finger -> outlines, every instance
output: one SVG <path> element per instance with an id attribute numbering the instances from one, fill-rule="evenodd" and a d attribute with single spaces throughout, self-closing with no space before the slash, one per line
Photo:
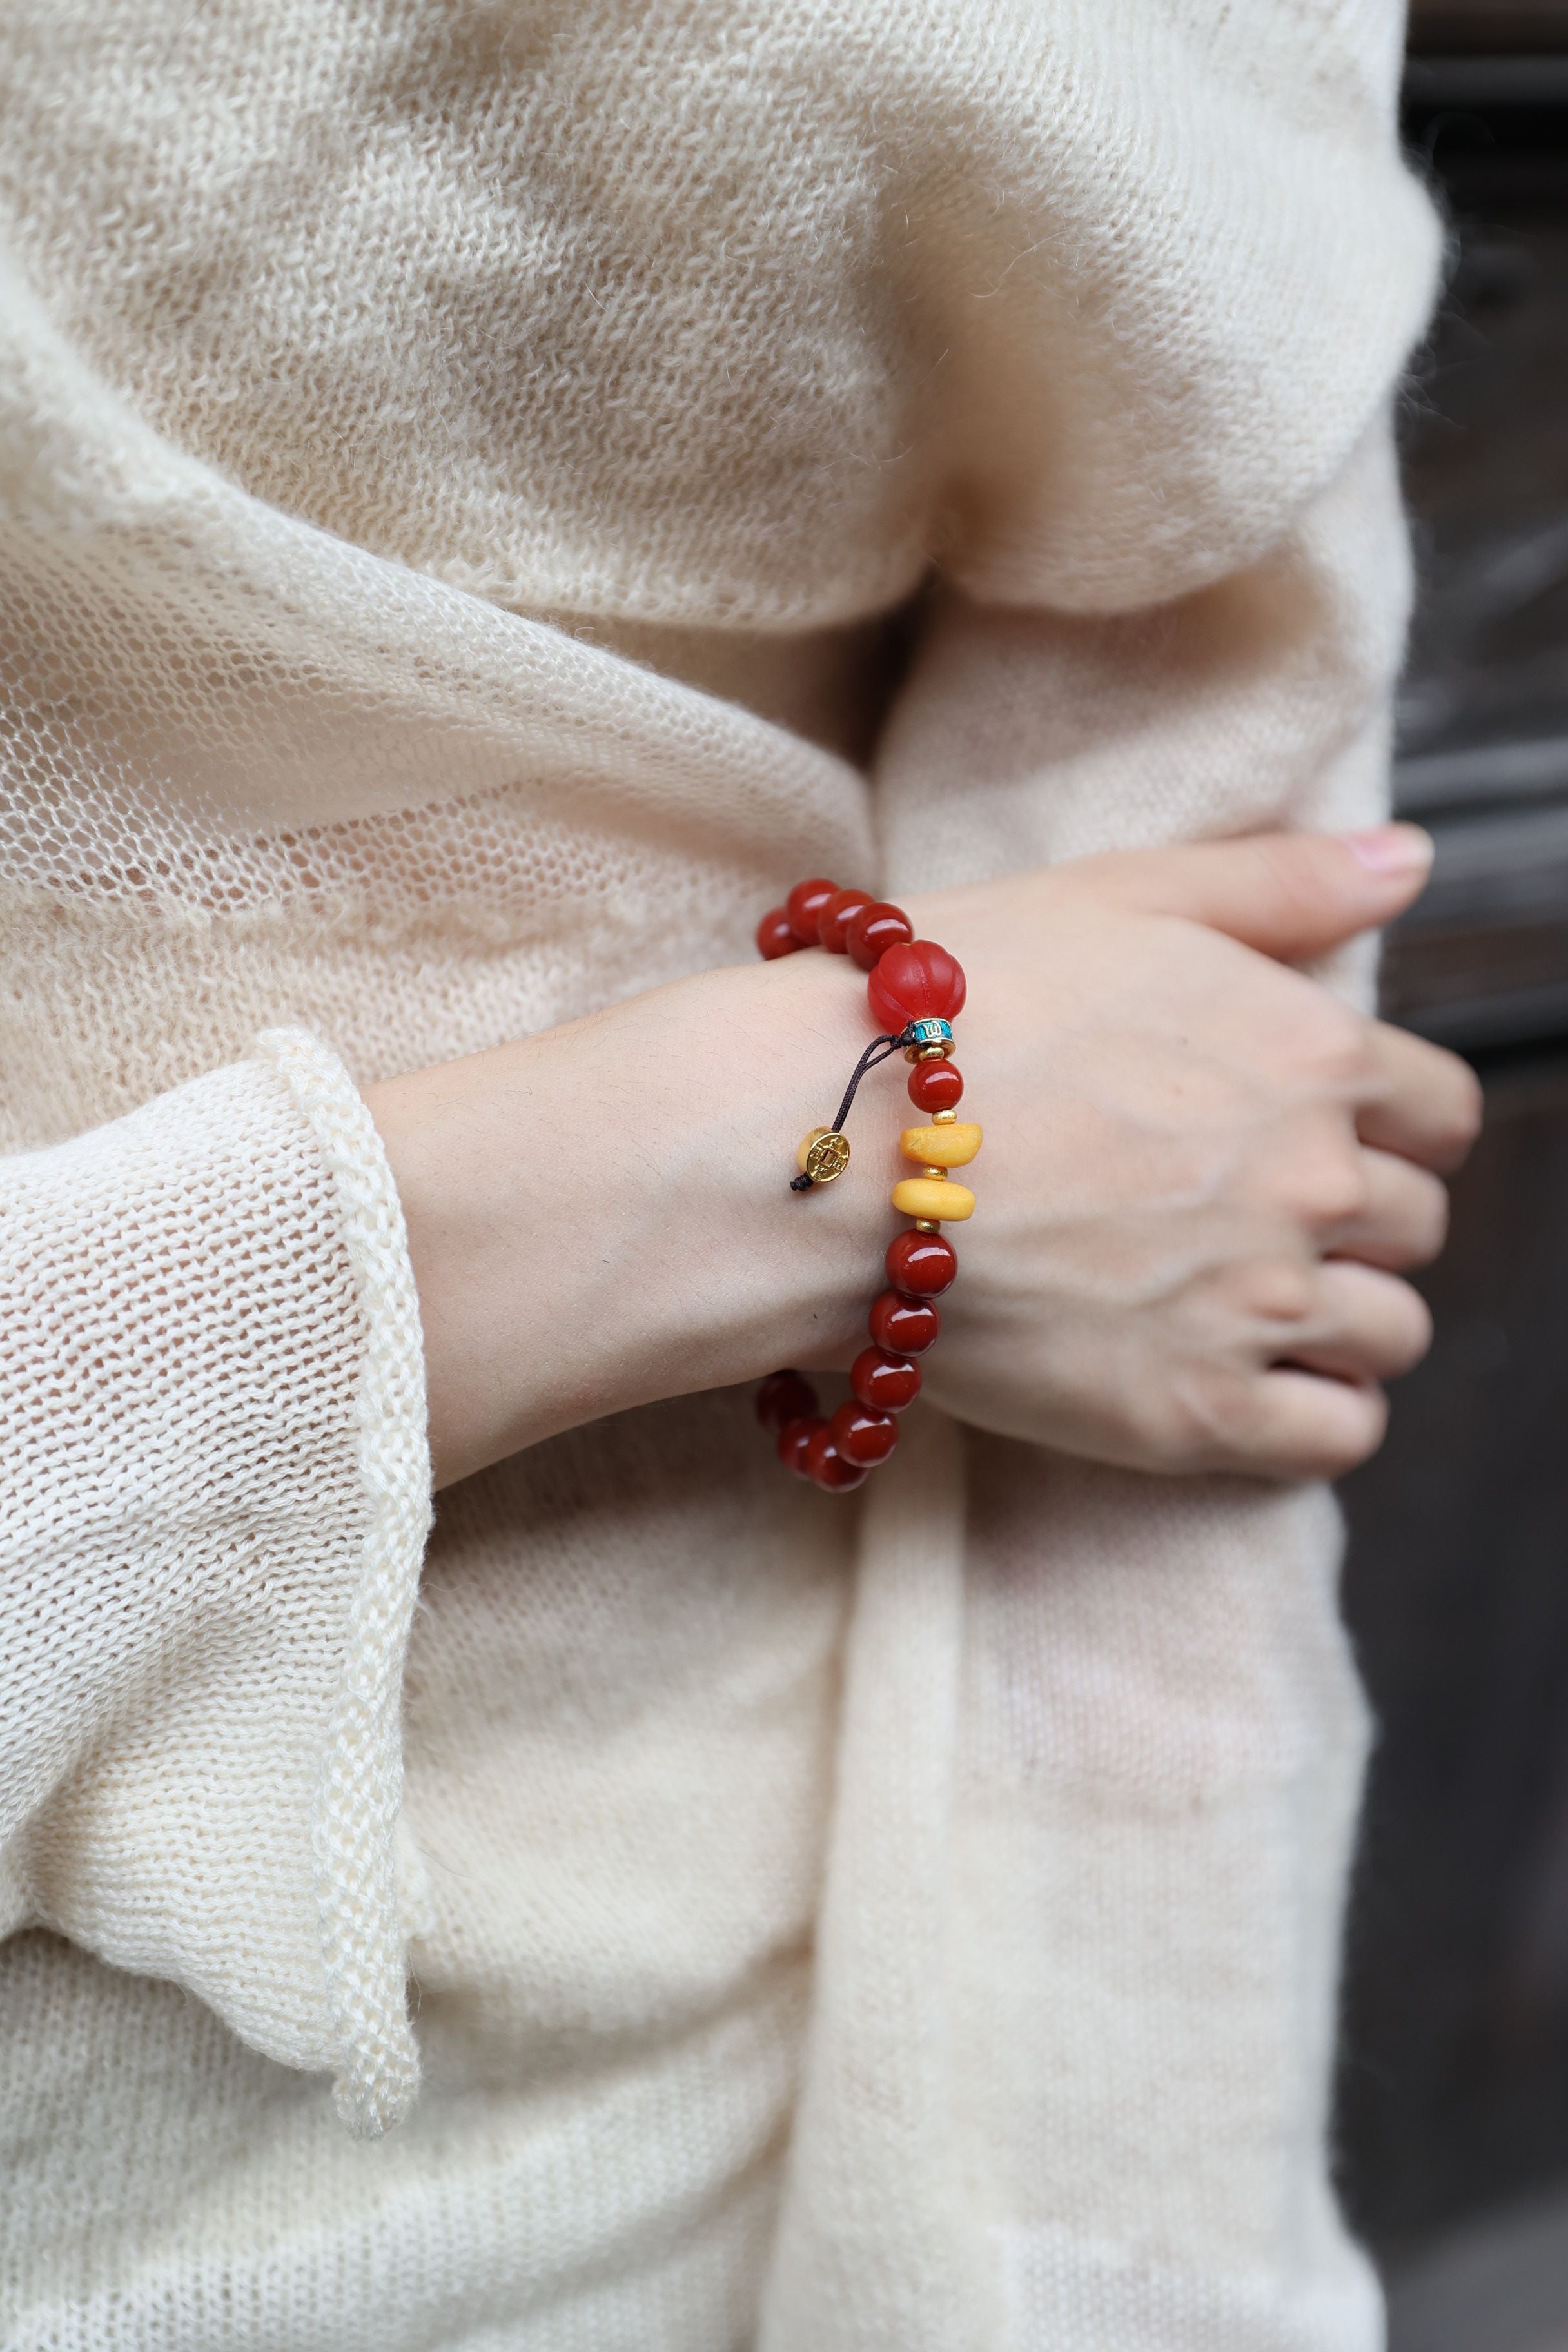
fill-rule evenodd
<path id="1" fill-rule="evenodd" d="M 1430 1264 L 1442 1251 L 1448 1227 L 1449 1196 L 1441 1180 L 1405 1158 L 1369 1148 L 1359 1155 L 1364 1201 L 1355 1213 L 1319 1233 L 1318 1239 L 1326 1253 L 1373 1266 L 1399 1271 Z"/>
<path id="2" fill-rule="evenodd" d="M 1426 1304 L 1410 1286 L 1389 1273 L 1342 1259 L 1323 1264 L 1313 1279 L 1311 1312 L 1290 1339 L 1286 1362 L 1289 1367 L 1324 1374 L 1342 1381 L 1370 1382 L 1400 1377 L 1423 1359 L 1431 1344 L 1432 1322 Z"/>
<path id="3" fill-rule="evenodd" d="M 1393 824 L 1365 833 L 1342 835 L 1276 833 L 1222 842 L 1187 845 L 1102 861 L 1104 887 L 1121 903 L 1199 921 L 1281 961 L 1311 959 L 1366 930 L 1379 927 L 1405 909 L 1425 884 L 1431 865 L 1432 841 L 1418 826 Z"/>
<path id="4" fill-rule="evenodd" d="M 1370 1085 L 1357 1109 L 1357 1131 L 1363 1141 L 1438 1171 L 1451 1171 L 1463 1162 L 1480 1130 L 1483 1104 L 1481 1088 L 1472 1070 L 1454 1055 L 1387 1024 L 1372 1024 L 1367 1037 Z"/>
<path id="5" fill-rule="evenodd" d="M 1367 1459 L 1381 1444 L 1386 1429 L 1388 1405 L 1381 1389 L 1373 1384 L 1349 1382 L 1290 1367 L 1265 1372 L 1255 1385 L 1245 1450 L 1245 1461 L 1258 1475 L 1286 1479 L 1338 1478 Z"/>

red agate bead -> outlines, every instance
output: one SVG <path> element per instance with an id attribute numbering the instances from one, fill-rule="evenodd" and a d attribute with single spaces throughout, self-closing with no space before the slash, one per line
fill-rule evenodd
<path id="1" fill-rule="evenodd" d="M 843 1458 L 861 1467 L 872 1467 L 888 1459 L 899 1439 L 899 1423 L 889 1412 L 853 1402 L 838 1406 L 829 1423 L 834 1447 Z"/>
<path id="2" fill-rule="evenodd" d="M 762 1382 L 755 1400 L 756 1416 L 763 1427 L 778 1433 L 789 1422 L 818 1413 L 818 1397 L 815 1388 L 795 1370 L 786 1370 L 775 1372 Z"/>
<path id="3" fill-rule="evenodd" d="M 844 1491 L 857 1486 L 865 1480 L 866 1469 L 840 1454 L 834 1444 L 831 1424 L 824 1423 L 814 1429 L 804 1448 L 804 1473 L 815 1483 L 827 1491 Z"/>
<path id="4" fill-rule="evenodd" d="M 858 887 L 836 891 L 824 906 L 818 919 L 818 939 L 821 945 L 830 952 L 847 952 L 847 932 L 848 925 L 860 912 L 872 905 L 870 894 Z"/>
<path id="5" fill-rule="evenodd" d="M 870 972 L 889 949 L 912 940 L 912 925 L 902 910 L 888 902 L 869 902 L 846 927 L 846 942 L 849 955 L 861 969 Z"/>
<path id="6" fill-rule="evenodd" d="M 917 940 L 889 947 L 868 981 L 872 1013 L 884 1031 L 899 1032 L 910 1021 L 928 1018 L 952 1021 L 962 1009 L 967 993 L 963 969 L 948 950 L 932 941 Z"/>
<path id="7" fill-rule="evenodd" d="M 890 1353 L 907 1355 L 922 1352 L 934 1342 L 941 1328 L 938 1309 L 927 1300 L 909 1298 L 893 1290 L 886 1290 L 874 1300 L 868 1318 L 871 1339 Z"/>
<path id="8" fill-rule="evenodd" d="M 791 891 L 785 903 L 785 913 L 796 938 L 803 945 L 815 946 L 818 941 L 818 921 L 822 909 L 837 892 L 837 882 L 816 877 L 800 883 Z"/>
<path id="9" fill-rule="evenodd" d="M 772 961 L 799 950 L 805 943 L 796 936 L 786 910 L 783 907 L 771 909 L 758 924 L 754 936 L 757 948 L 763 960 Z"/>
<path id="10" fill-rule="evenodd" d="M 826 1422 L 819 1413 L 787 1421 L 778 1434 L 776 1448 L 778 1458 L 785 1468 L 803 1477 L 809 1476 L 805 1459 L 807 1447 L 817 1433 L 826 1429 Z"/>
<path id="11" fill-rule="evenodd" d="M 963 1093 L 963 1078 L 952 1062 L 944 1059 L 919 1064 L 910 1073 L 908 1082 L 908 1094 L 916 1107 L 929 1114 L 941 1110 L 955 1108 Z"/>
<path id="12" fill-rule="evenodd" d="M 909 1405 L 920 1391 L 921 1378 L 919 1364 L 891 1354 L 878 1345 L 864 1349 L 856 1359 L 850 1371 L 851 1389 L 858 1401 L 868 1407 L 896 1413 Z"/>
<path id="13" fill-rule="evenodd" d="M 957 1273 L 957 1258 L 952 1244 L 942 1234 L 928 1234 L 910 1228 L 897 1235 L 886 1250 L 885 1265 L 889 1282 L 899 1291 L 922 1298 L 943 1292 L 952 1282 Z"/>

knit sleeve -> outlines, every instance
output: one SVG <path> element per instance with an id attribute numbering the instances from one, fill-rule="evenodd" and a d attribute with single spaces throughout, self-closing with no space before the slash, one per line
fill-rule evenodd
<path id="1" fill-rule="evenodd" d="M 362 2135 L 381 2132 L 405 2110 L 416 2083 L 395 1875 L 401 1672 L 430 1508 L 421 1340 L 400 1209 L 369 1113 L 334 1055 L 291 1029 L 263 1036 L 252 1058 L 206 1074 L 93 1132 L 0 1162 L 0 1931 L 42 1924 L 117 1967 L 180 1982 L 248 2042 L 284 2064 L 334 2073 L 340 2113 Z"/>
<path id="2" fill-rule="evenodd" d="M 1331 828 L 1373 823 L 1386 812 L 1393 689 L 1404 646 L 1412 583 L 1387 402 L 1262 556 L 1187 595 L 1103 615 L 988 604 L 951 584 L 938 591 L 879 750 L 879 825 L 893 889 L 910 892 L 1103 852 L 1289 825 Z"/>

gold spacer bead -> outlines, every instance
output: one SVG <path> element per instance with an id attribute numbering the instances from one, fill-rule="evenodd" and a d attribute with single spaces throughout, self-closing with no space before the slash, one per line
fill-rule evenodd
<path id="1" fill-rule="evenodd" d="M 956 1109 L 949 1108 L 938 1110 L 931 1114 L 931 1124 L 936 1125 L 953 1125 L 958 1121 Z"/>
<path id="2" fill-rule="evenodd" d="M 928 1165 L 921 1168 L 918 1173 L 929 1181 L 947 1181 L 947 1172 L 945 1169 Z"/>
<path id="3" fill-rule="evenodd" d="M 940 1224 L 939 1221 L 924 1218 L 919 1218 L 914 1221 L 914 1230 L 928 1234 L 940 1233 Z"/>
<path id="4" fill-rule="evenodd" d="M 918 1046 L 909 1046 L 904 1049 L 904 1057 L 908 1063 L 916 1064 L 948 1058 L 952 1047 L 945 1043 L 938 1042 Z"/>

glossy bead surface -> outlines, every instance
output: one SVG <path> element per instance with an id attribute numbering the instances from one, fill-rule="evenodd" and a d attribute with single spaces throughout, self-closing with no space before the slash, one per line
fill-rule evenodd
<path id="1" fill-rule="evenodd" d="M 983 1142 L 983 1130 L 976 1125 L 956 1122 L 943 1126 L 929 1125 L 904 1129 L 900 1135 L 900 1148 L 903 1155 L 924 1168 L 952 1168 L 964 1166 L 976 1157 Z"/>
<path id="2" fill-rule="evenodd" d="M 838 1406 L 829 1423 L 834 1447 L 843 1458 L 858 1466 L 868 1468 L 884 1462 L 895 1448 L 899 1436 L 899 1423 L 888 1412 L 853 1402 Z"/>
<path id="3" fill-rule="evenodd" d="M 858 1402 L 872 1408 L 894 1413 L 907 1407 L 918 1394 L 922 1381 L 919 1364 L 893 1355 L 875 1345 L 863 1350 L 856 1359 L 850 1371 L 851 1388 Z"/>
<path id="4" fill-rule="evenodd" d="M 826 1491 L 846 1491 L 859 1486 L 867 1475 L 865 1468 L 848 1460 L 838 1452 L 833 1442 L 831 1424 L 824 1423 L 813 1432 L 804 1449 L 804 1474 Z"/>
<path id="5" fill-rule="evenodd" d="M 837 892 L 838 887 L 834 881 L 822 877 L 815 877 L 797 884 L 785 901 L 785 912 L 795 936 L 803 945 L 815 946 L 818 940 L 818 920 L 823 908 Z"/>
<path id="6" fill-rule="evenodd" d="M 846 927 L 846 943 L 849 955 L 863 971 L 871 971 L 884 953 L 912 940 L 912 926 L 903 910 L 885 901 L 868 904 Z"/>
<path id="7" fill-rule="evenodd" d="M 891 1197 L 895 1211 L 915 1219 L 939 1223 L 965 1221 L 973 1214 L 976 1198 L 967 1187 L 949 1180 L 913 1176 L 895 1184 Z"/>
<path id="8" fill-rule="evenodd" d="M 757 948 L 763 960 L 773 961 L 799 950 L 805 943 L 796 936 L 784 908 L 775 908 L 763 917 L 754 935 Z"/>
<path id="9" fill-rule="evenodd" d="M 940 1059 L 918 1064 L 908 1080 L 908 1094 L 916 1108 L 929 1114 L 954 1108 L 963 1097 L 963 1080 L 961 1073 L 950 1060 Z"/>
<path id="10" fill-rule="evenodd" d="M 818 942 L 830 952 L 847 953 L 847 931 L 850 920 L 873 903 L 869 893 L 858 888 L 837 890 L 825 904 L 818 918 Z"/>
<path id="11" fill-rule="evenodd" d="M 870 1308 L 867 1323 L 873 1341 L 892 1355 L 913 1355 L 922 1352 L 935 1341 L 940 1330 L 940 1315 L 929 1299 L 907 1297 L 889 1288 L 878 1296 Z"/>
<path id="12" fill-rule="evenodd" d="M 805 1465 L 806 1448 L 816 1433 L 826 1430 L 826 1421 L 819 1414 L 813 1414 L 786 1423 L 778 1436 L 776 1449 L 778 1458 L 785 1468 L 803 1477 L 809 1475 Z"/>
<path id="13" fill-rule="evenodd" d="M 948 950 L 932 941 L 912 940 L 888 947 L 870 976 L 868 988 L 873 1014 L 884 1030 L 897 1033 L 913 1019 L 931 1018 L 952 1021 L 962 1009 L 966 998 L 966 983 L 962 967 Z"/>
<path id="14" fill-rule="evenodd" d="M 781 1432 L 789 1422 L 816 1415 L 819 1409 L 817 1393 L 811 1384 L 794 1370 L 784 1370 L 772 1374 L 761 1383 L 755 1401 L 756 1416 L 763 1427 L 776 1433 Z"/>
<path id="15" fill-rule="evenodd" d="M 922 1234 L 917 1229 L 900 1233 L 889 1244 L 884 1259 L 888 1281 L 896 1289 L 915 1297 L 931 1297 L 946 1291 L 957 1275 L 957 1256 L 952 1244 L 941 1236 Z"/>

